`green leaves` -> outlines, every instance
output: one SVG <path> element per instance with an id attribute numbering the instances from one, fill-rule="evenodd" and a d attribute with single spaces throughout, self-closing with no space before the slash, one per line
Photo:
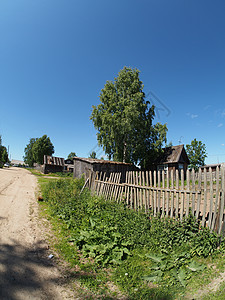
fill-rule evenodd
<path id="1" fill-rule="evenodd" d="M 91 217 L 90 219 L 91 229 L 81 230 L 77 238 L 76 244 L 78 245 L 84 256 L 89 256 L 94 258 L 99 263 L 103 265 L 110 264 L 119 264 L 123 260 L 129 255 L 131 254 L 128 248 L 130 246 L 128 242 L 123 242 L 122 235 L 118 232 L 116 227 L 110 227 L 98 225 L 98 222 L 95 223 Z"/>
<path id="2" fill-rule="evenodd" d="M 158 283 L 164 281 L 166 281 L 173 285 L 175 281 L 180 283 L 183 287 L 186 286 L 186 280 L 190 278 L 190 272 L 198 272 L 203 270 L 206 266 L 195 261 L 193 259 L 188 252 L 181 252 L 173 251 L 175 252 L 160 254 L 162 253 L 150 253 L 146 254 L 146 257 L 151 259 L 152 263 L 150 267 L 151 272 L 150 275 L 144 276 L 143 275 L 143 279 L 149 281 Z"/>
<path id="3" fill-rule="evenodd" d="M 193 141 L 192 139 L 190 146 L 188 143 L 186 146 L 186 150 L 190 163 L 189 167 L 192 168 L 193 168 L 197 171 L 199 167 L 204 165 L 205 163 L 205 158 L 207 157 L 206 148 L 205 144 L 201 141 L 197 141 L 196 138 Z"/>
<path id="4" fill-rule="evenodd" d="M 4 164 L 5 163 L 9 161 L 7 149 L 6 147 L 2 145 L 2 139 L 0 134 L 0 166 L 1 168 Z"/>
<path id="5" fill-rule="evenodd" d="M 155 115 L 154 110 L 154 105 L 150 106 L 150 103 L 145 101 L 145 95 L 143 91 L 143 84 L 139 78 L 139 70 L 126 67 L 124 67 L 118 74 L 114 81 L 107 81 L 100 94 L 100 105 L 92 107 L 92 113 L 90 118 L 98 132 L 97 137 L 99 143 L 103 148 L 107 154 L 115 160 L 127 162 L 140 163 L 144 168 L 149 161 L 149 157 L 154 157 L 162 146 L 166 140 L 167 126 L 159 123 L 155 125 L 152 124 Z"/>
<path id="6" fill-rule="evenodd" d="M 25 148 L 24 152 L 25 152 L 24 160 L 31 168 L 35 162 L 41 164 L 43 164 L 44 155 L 52 155 L 54 152 L 54 147 L 50 140 L 50 138 L 46 136 L 48 135 L 44 135 L 40 138 L 31 138 L 29 143 Z"/>

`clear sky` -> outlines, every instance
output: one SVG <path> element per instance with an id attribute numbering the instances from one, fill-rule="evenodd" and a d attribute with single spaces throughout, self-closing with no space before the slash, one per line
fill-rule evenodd
<path id="1" fill-rule="evenodd" d="M 75 152 L 79 156 L 86 157 L 94 148 L 100 156 L 97 146 L 96 132 L 92 123 L 89 119 L 93 105 L 98 105 L 100 92 L 107 80 L 113 80 L 124 66 L 140 69 L 140 77 L 144 84 L 144 91 L 150 101 L 156 105 L 156 113 L 155 122 L 168 123 L 168 142 L 172 141 L 173 145 L 188 144 L 195 138 L 205 143 L 208 155 L 206 163 L 225 162 L 225 0 L 219 0 L 94 0 L 8 0 L 0 2 L 0 130 L 4 146 L 9 147 L 11 159 L 22 159 L 25 147 L 31 139 L 47 134 L 55 146 L 55 156 L 66 157 L 71 152 Z"/>

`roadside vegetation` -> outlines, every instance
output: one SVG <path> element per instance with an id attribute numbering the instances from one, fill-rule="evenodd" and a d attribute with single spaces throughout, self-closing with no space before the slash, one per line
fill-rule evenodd
<path id="1" fill-rule="evenodd" d="M 71 178 L 73 177 L 73 173 L 71 172 L 59 172 L 44 174 L 40 171 L 32 168 L 28 168 L 29 171 L 34 175 L 42 177 L 54 177 L 59 178 L 57 177 L 69 178 L 67 177 Z"/>
<path id="2" fill-rule="evenodd" d="M 85 295 L 90 295 L 90 299 L 98 298 L 111 299 L 177 299 L 181 298 L 196 299 L 201 296 L 201 299 L 219 299 L 225 293 L 225 284 L 221 285 L 220 289 L 214 292 L 213 287 L 204 294 L 208 284 L 217 277 L 225 270 L 224 253 L 224 239 L 206 228 L 202 228 L 191 215 L 181 223 L 168 218 L 153 217 L 151 214 L 147 215 L 143 212 L 136 212 L 127 208 L 123 203 L 118 203 L 94 196 L 87 190 L 80 194 L 81 189 L 84 183 L 84 179 L 76 180 L 68 179 L 52 180 L 46 178 L 38 177 L 44 202 L 40 202 L 43 214 L 48 217 L 52 224 L 56 238 L 53 243 L 56 250 L 70 265 L 70 275 L 80 282 L 81 290 L 85 288 Z"/>

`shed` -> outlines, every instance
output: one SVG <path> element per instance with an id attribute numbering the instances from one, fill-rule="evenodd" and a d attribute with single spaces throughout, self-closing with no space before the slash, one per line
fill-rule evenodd
<path id="1" fill-rule="evenodd" d="M 44 162 L 43 169 L 43 173 L 48 173 L 63 172 L 65 163 L 64 160 L 64 158 L 56 157 L 45 155 L 44 156 Z"/>
<path id="2" fill-rule="evenodd" d="M 214 172 L 215 172 L 217 167 L 221 168 L 219 167 L 225 167 L 225 163 L 219 163 L 217 164 L 211 164 L 205 165 L 200 167 L 203 173 L 205 168 L 207 173 L 208 172 L 209 172 L 210 167 L 213 173 Z"/>
<path id="3" fill-rule="evenodd" d="M 125 181 L 126 172 L 129 171 L 133 171 L 139 169 L 130 163 L 126 163 L 113 161 L 88 158 L 73 157 L 74 163 L 74 177 L 80 178 L 83 174 L 88 175 L 89 170 L 96 172 L 102 172 L 106 173 L 106 176 L 109 177 L 110 173 L 115 172 L 120 172 L 121 174 L 121 182 Z"/>
<path id="4" fill-rule="evenodd" d="M 162 153 L 158 159 L 153 163 L 153 170 L 158 170 L 166 172 L 169 171 L 173 170 L 173 171 L 177 170 L 181 171 L 183 168 L 184 172 L 186 172 L 189 164 L 190 164 L 190 162 L 184 147 L 184 145 L 176 145 L 178 146 L 173 146 L 164 148 Z"/>

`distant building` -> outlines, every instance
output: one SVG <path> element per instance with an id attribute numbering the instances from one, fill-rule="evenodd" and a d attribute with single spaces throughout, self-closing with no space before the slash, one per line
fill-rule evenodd
<path id="1" fill-rule="evenodd" d="M 74 168 L 74 164 L 73 159 L 65 159 L 64 162 L 65 163 L 64 170 L 68 172 L 73 172 Z"/>
<path id="2" fill-rule="evenodd" d="M 202 172 L 204 172 L 204 170 L 205 168 L 208 173 L 211 167 L 212 172 L 215 172 L 217 167 L 221 168 L 219 167 L 225 167 L 225 163 L 220 163 L 218 164 L 210 164 L 202 166 L 201 167 Z"/>
<path id="3" fill-rule="evenodd" d="M 44 165 L 42 167 L 42 172 L 45 174 L 49 173 L 62 172 L 64 171 L 65 161 L 64 163 L 64 158 L 56 157 L 45 155 L 44 156 Z"/>
<path id="4" fill-rule="evenodd" d="M 120 172 L 121 174 L 121 181 L 125 181 L 126 172 L 129 171 L 133 171 L 138 169 L 133 164 L 127 163 L 104 160 L 88 158 L 73 157 L 74 165 L 74 177 L 80 178 L 85 173 L 88 177 L 89 170 L 96 172 L 96 171 L 105 173 L 108 178 L 112 172 Z"/>
<path id="5" fill-rule="evenodd" d="M 184 147 L 184 145 L 176 145 L 178 146 L 173 146 L 164 148 L 161 156 L 155 160 L 155 161 L 152 165 L 152 169 L 155 170 L 159 171 L 158 170 L 166 172 L 169 171 L 173 170 L 174 172 L 177 170 L 181 171 L 183 168 L 184 172 L 186 172 L 189 164 L 190 164 L 190 162 Z"/>

